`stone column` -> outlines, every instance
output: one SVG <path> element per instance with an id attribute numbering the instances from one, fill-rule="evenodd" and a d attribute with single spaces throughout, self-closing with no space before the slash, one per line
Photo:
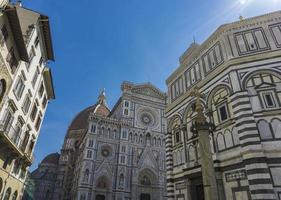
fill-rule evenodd
<path id="1" fill-rule="evenodd" d="M 199 148 L 199 152 L 201 156 L 201 166 L 203 182 L 204 190 L 204 194 L 205 200 L 218 200 L 217 185 L 216 181 L 214 165 L 212 155 L 211 145 L 209 136 L 209 132 L 211 127 L 211 123 L 208 123 L 205 116 L 203 112 L 203 107 L 201 104 L 200 97 L 202 96 L 199 91 L 198 88 L 194 88 L 196 89 L 192 92 L 192 95 L 196 97 L 196 109 L 197 115 L 195 118 L 193 128 L 194 133 L 198 135 Z"/>
<path id="2" fill-rule="evenodd" d="M 218 198 L 217 189 L 217 185 L 216 181 L 215 172 L 212 155 L 210 140 L 209 135 L 209 125 L 208 123 L 202 124 L 197 124 L 196 122 L 195 127 L 198 133 L 199 151 L 199 152 L 201 156 L 201 167 L 203 180 L 204 192 L 205 200 L 217 200 Z"/>

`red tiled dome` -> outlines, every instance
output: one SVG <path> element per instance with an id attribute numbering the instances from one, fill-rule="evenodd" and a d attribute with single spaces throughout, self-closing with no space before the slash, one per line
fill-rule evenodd
<path id="1" fill-rule="evenodd" d="M 58 153 L 53 153 L 48 155 L 42 160 L 41 164 L 53 164 L 58 165 L 59 161 L 60 154 Z"/>
<path id="2" fill-rule="evenodd" d="M 88 118 L 90 114 L 90 113 L 94 111 L 96 107 L 96 105 L 92 105 L 94 106 L 91 106 L 83 110 L 79 113 L 76 116 L 71 123 L 68 129 L 69 130 L 78 130 L 87 128 L 88 123 L 87 122 Z"/>
<path id="3" fill-rule="evenodd" d="M 68 129 L 68 133 L 72 131 L 79 130 L 87 129 L 88 127 L 88 118 L 90 114 L 91 113 L 95 113 L 95 114 L 103 117 L 107 117 L 110 113 L 110 109 L 107 107 L 105 93 L 104 95 L 104 90 L 100 95 L 97 103 L 83 110 L 79 113 L 76 116 L 71 123 Z M 67 136 L 68 138 L 69 134 L 67 134 Z"/>

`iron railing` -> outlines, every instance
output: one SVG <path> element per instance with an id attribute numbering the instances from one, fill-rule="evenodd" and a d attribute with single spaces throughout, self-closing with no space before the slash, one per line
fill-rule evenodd
<path id="1" fill-rule="evenodd" d="M 24 153 L 26 147 L 23 148 L 23 141 L 21 137 L 22 129 L 20 127 L 16 127 L 12 126 L 12 124 L 10 121 L 9 123 L 4 121 L 0 121 L 0 132 L 2 132 L 13 144 L 15 146 L 19 149 Z"/>
<path id="2" fill-rule="evenodd" d="M 28 141 L 23 141 L 25 140 L 21 138 L 22 132 L 23 132 L 21 127 L 14 127 L 11 122 L 8 123 L 4 121 L 0 121 L 0 134 L 2 133 L 16 149 L 19 152 L 25 156 L 29 163 L 32 163 L 34 159 L 34 157 L 32 154 L 32 149 L 27 148 L 28 146 Z"/>

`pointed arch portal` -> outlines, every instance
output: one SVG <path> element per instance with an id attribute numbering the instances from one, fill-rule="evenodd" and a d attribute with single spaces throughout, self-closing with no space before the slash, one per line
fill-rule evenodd
<path id="1" fill-rule="evenodd" d="M 140 200 L 151 200 L 150 194 L 148 194 L 142 193 L 140 196 Z"/>

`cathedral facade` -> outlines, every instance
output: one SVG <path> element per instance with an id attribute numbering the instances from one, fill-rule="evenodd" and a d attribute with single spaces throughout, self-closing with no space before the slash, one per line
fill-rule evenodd
<path id="1" fill-rule="evenodd" d="M 281 102 L 281 11 L 247 19 L 241 17 L 240 21 L 220 26 L 207 40 L 200 45 L 193 43 L 180 58 L 180 66 L 167 78 L 168 94 L 168 104 L 166 109 L 167 123 L 166 153 L 167 159 L 167 195 L 169 200 L 175 199 L 179 200 L 204 199 L 204 193 L 209 185 L 203 185 L 202 169 L 214 167 L 217 191 L 212 191 L 217 194 L 215 199 L 226 200 L 269 199 L 281 199 L 281 193 L 281 114 L 280 110 Z M 209 136 L 213 161 L 212 166 L 203 166 L 201 152 L 208 151 L 198 144 L 198 135 L 194 131 L 194 120 L 197 114 L 194 105 L 199 105 L 201 100 L 205 115 L 210 125 Z M 194 91 L 202 95 L 197 95 L 197 101 L 194 95 Z"/>
<path id="2" fill-rule="evenodd" d="M 160 200 L 165 199 L 166 189 L 165 148 L 165 138 L 166 122 L 164 116 L 164 111 L 166 103 L 166 95 L 158 89 L 150 84 L 136 84 L 125 82 L 121 85 L 122 95 L 117 102 L 111 111 L 106 104 L 105 92 L 101 93 L 96 104 L 87 108 L 78 114 L 72 122 L 68 130 L 61 152 L 56 188 L 54 194 L 54 199 L 103 200 Z"/>

